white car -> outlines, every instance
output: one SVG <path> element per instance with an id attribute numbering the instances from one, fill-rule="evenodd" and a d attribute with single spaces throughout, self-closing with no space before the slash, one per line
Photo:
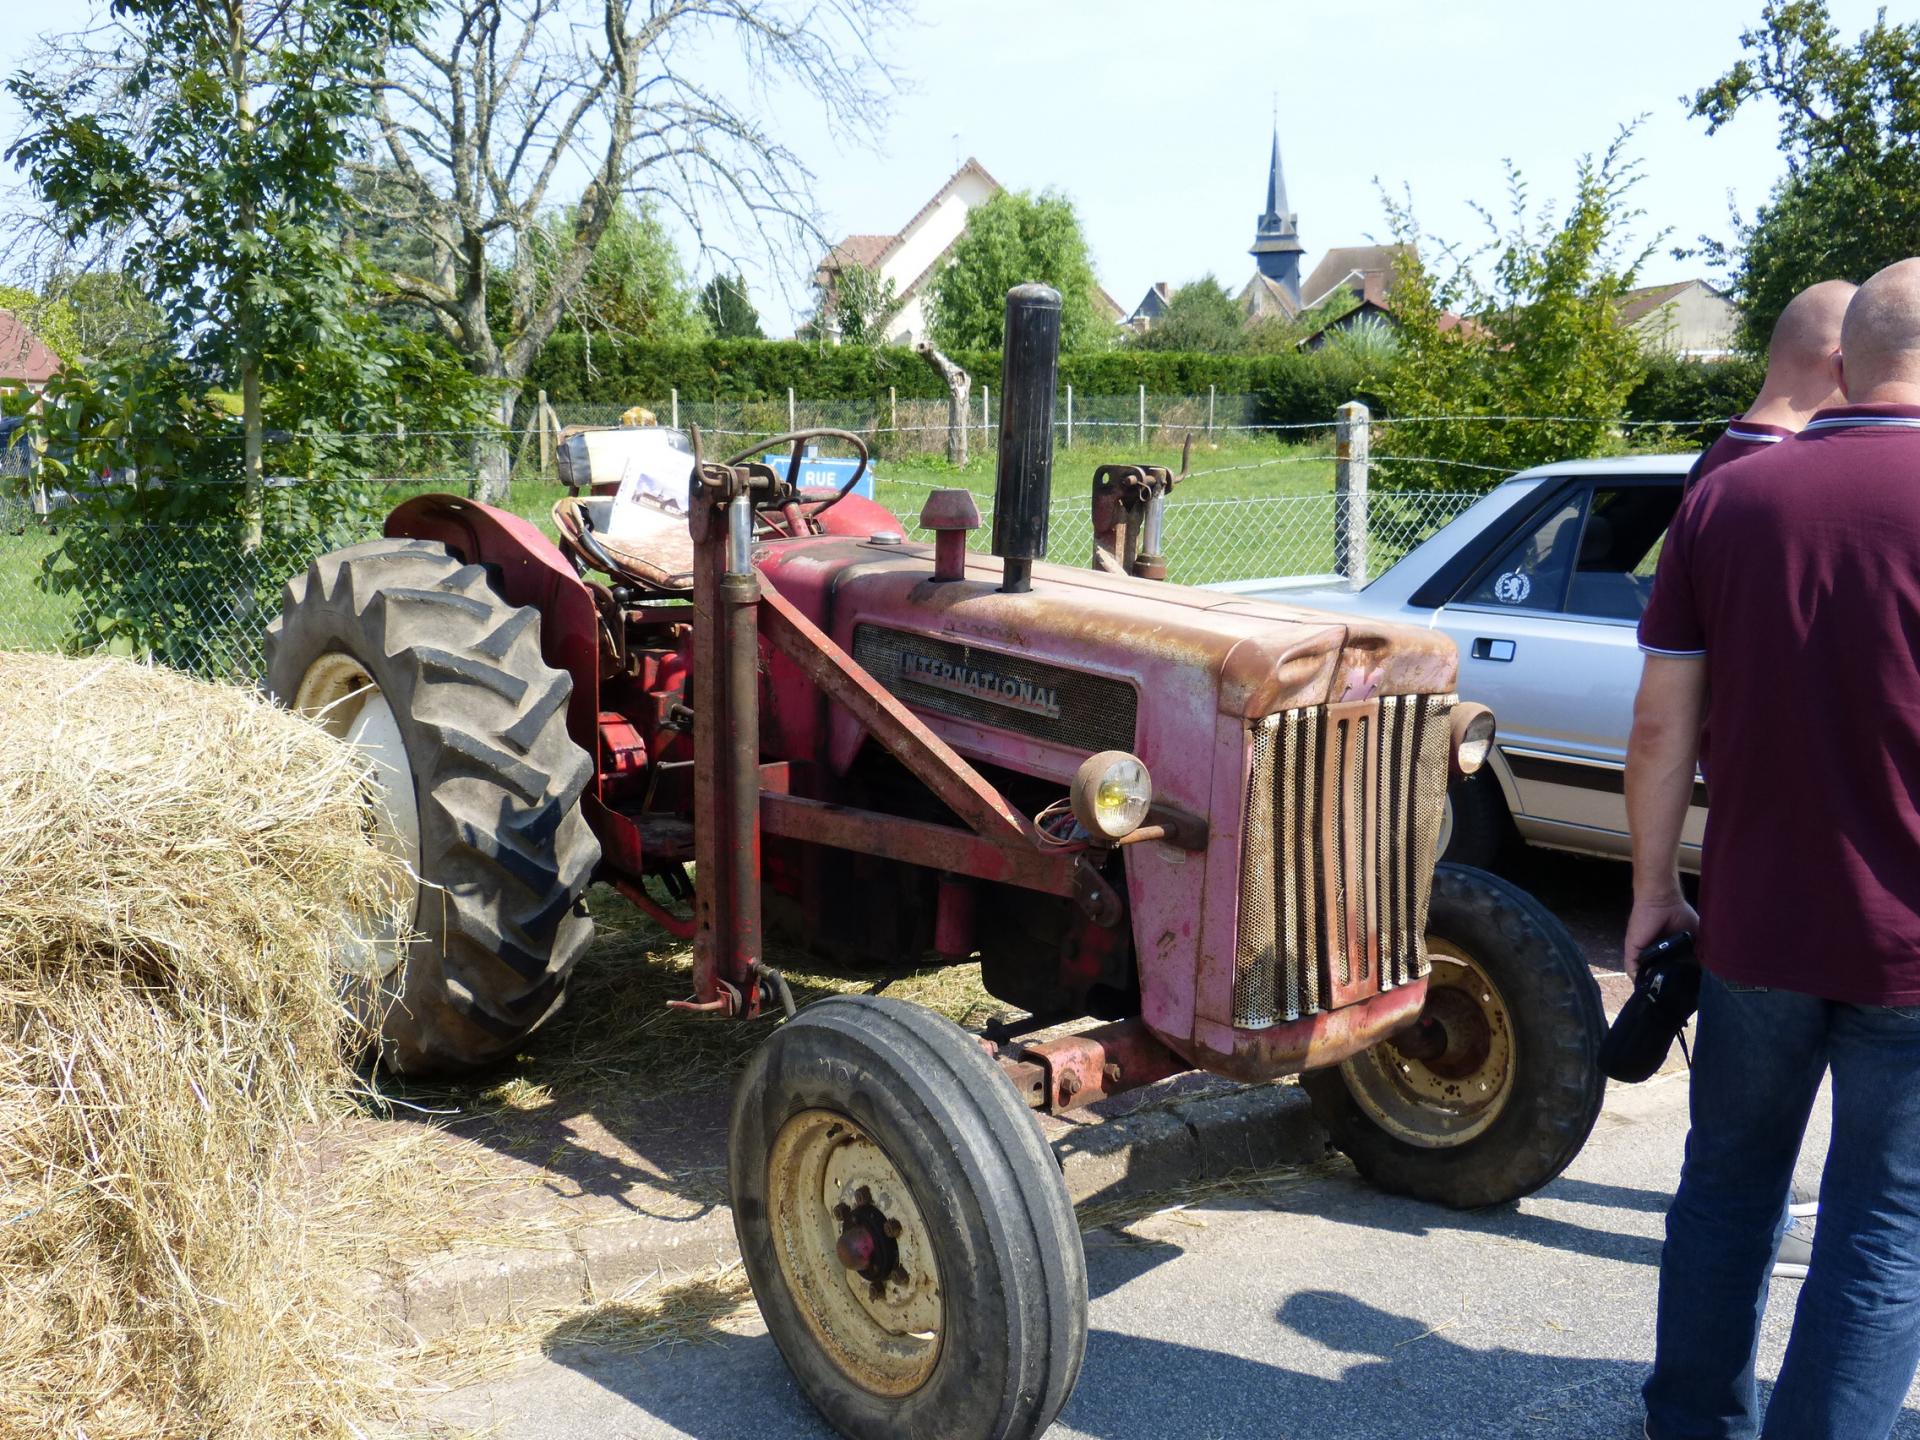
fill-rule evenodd
<path id="1" fill-rule="evenodd" d="M 1648 599 L 1659 551 L 1695 455 L 1682 454 L 1554 463 L 1512 476 L 1362 590 L 1301 590 L 1280 579 L 1221 587 L 1319 608 L 1438 628 L 1454 639 L 1460 654 L 1459 694 L 1493 708 L 1499 732 L 1491 763 L 1481 774 L 1456 785 L 1442 842 L 1445 858 L 1485 865 L 1514 831 L 1533 844 L 1602 856 L 1629 854 L 1624 795 L 1625 752 L 1641 665 L 1635 628 Z M 1683 836 L 1682 865 L 1697 870 L 1705 817 L 1706 788 L 1698 781 Z"/>

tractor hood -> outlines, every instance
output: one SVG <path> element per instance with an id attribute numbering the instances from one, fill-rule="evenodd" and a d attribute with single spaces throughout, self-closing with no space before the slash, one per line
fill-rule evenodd
<path id="1" fill-rule="evenodd" d="M 880 682 L 963 753 L 1029 773 L 1068 779 L 1086 754 L 1109 748 L 1131 750 L 1169 782 L 1197 755 L 1221 729 L 1282 711 L 1377 695 L 1447 693 L 1453 689 L 1458 661 L 1451 641 L 1433 631 L 1043 562 L 1034 566 L 1031 592 L 1000 592 L 1001 562 L 992 556 L 969 556 L 965 578 L 947 583 L 932 579 L 931 546 L 821 537 L 768 545 L 755 556 L 764 579 L 824 628 Z M 827 732 L 801 738 L 811 729 L 794 710 L 810 692 L 781 685 L 776 671 L 773 697 L 782 732 L 837 770 L 849 765 L 865 736 L 844 711 L 826 717 Z M 1204 811 L 1204 794 L 1178 797 Z"/>

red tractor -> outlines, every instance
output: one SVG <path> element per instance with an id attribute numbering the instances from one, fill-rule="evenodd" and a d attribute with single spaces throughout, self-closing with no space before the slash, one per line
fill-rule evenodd
<path id="1" fill-rule="evenodd" d="M 384 1057 L 402 1071 L 454 1070 L 500 1060 L 557 1008 L 589 933 L 587 887 L 604 880 L 695 949 L 693 1009 L 736 1018 L 787 1011 L 739 1080 L 729 1139 L 732 1212 L 765 1321 L 810 1399 L 847 1436 L 1032 1437 L 1047 1427 L 1073 1388 L 1086 1340 L 1086 1270 L 1072 1205 L 1030 1112 L 1066 1110 L 1195 1067 L 1251 1081 L 1297 1074 L 1334 1141 L 1379 1185 L 1459 1207 L 1507 1202 L 1552 1180 L 1584 1144 L 1601 1102 L 1599 996 L 1567 932 L 1527 896 L 1489 875 L 1433 863 L 1449 775 L 1475 768 L 1491 744 L 1491 716 L 1455 701 L 1456 654 L 1445 637 L 1161 583 L 1155 575 L 1166 471 L 1134 466 L 1095 480 L 1104 561 L 1092 570 L 1045 564 L 1060 303 L 1044 286 L 1009 294 L 992 556 L 968 553 L 978 513 L 967 491 L 934 491 L 919 521 L 936 543 L 907 543 L 893 514 L 849 492 L 797 488 L 803 434 L 789 464 L 693 461 L 686 492 L 614 520 L 609 485 L 559 503 L 557 547 L 525 520 L 458 497 L 417 497 L 392 512 L 383 539 L 322 557 L 290 585 L 267 642 L 271 691 L 372 752 L 384 786 L 377 823 L 420 878 L 412 934 L 360 936 L 351 957 L 360 996 L 384 1006 Z M 884 998 L 836 997 L 800 1010 L 762 954 L 763 922 L 816 952 L 885 966 L 931 954 L 981 965 L 985 988 L 1029 1018 L 978 1037 L 923 1009 Z"/>

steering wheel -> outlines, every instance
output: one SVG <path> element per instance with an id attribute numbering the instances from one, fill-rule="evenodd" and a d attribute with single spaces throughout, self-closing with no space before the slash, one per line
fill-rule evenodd
<path id="1" fill-rule="evenodd" d="M 835 438 L 849 443 L 857 450 L 858 462 L 854 472 L 835 494 L 823 500 L 799 503 L 810 505 L 806 518 L 816 518 L 852 492 L 866 472 L 869 459 L 868 445 L 859 435 L 830 427 L 786 432 L 733 455 L 720 463 L 729 468 L 758 457 L 769 449 L 788 444 L 792 446 L 786 482 L 798 494 L 797 478 L 807 442 L 817 438 Z"/>

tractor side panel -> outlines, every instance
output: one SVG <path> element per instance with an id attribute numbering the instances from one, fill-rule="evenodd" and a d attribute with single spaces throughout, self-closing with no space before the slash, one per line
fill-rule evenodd
<path id="1" fill-rule="evenodd" d="M 539 614 L 543 660 L 573 677 L 567 724 L 570 736 L 590 757 L 600 754 L 597 719 L 599 706 L 599 619 L 592 595 L 556 546 L 527 519 L 488 505 L 447 494 L 418 496 L 397 506 L 388 516 L 384 533 L 391 538 L 417 538 L 440 542 L 464 562 L 488 567 L 503 598 L 511 605 L 533 608 Z M 596 773 L 593 790 L 598 795 L 599 778 Z"/>

